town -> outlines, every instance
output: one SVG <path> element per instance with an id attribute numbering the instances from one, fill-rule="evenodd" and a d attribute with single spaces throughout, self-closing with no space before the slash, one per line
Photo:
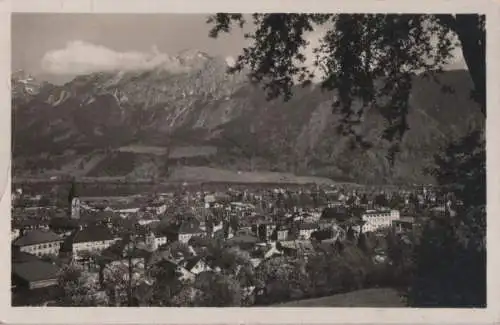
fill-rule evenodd
<path id="1" fill-rule="evenodd" d="M 127 196 L 80 196 L 78 182 L 74 180 L 61 187 L 66 202 L 38 193 L 29 193 L 21 187 L 12 189 L 12 305 L 49 306 L 240 306 L 273 305 L 294 300 L 318 297 L 367 288 L 405 286 L 404 262 L 412 256 L 403 247 L 412 245 L 428 218 L 452 215 L 460 204 L 446 192 L 430 186 L 386 189 L 355 185 L 303 185 L 299 186 L 275 185 L 250 186 L 229 184 L 208 190 L 203 185 L 189 186 L 183 183 L 170 192 Z"/>

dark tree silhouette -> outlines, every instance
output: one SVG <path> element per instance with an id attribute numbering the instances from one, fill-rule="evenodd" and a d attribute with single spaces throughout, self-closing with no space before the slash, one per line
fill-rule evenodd
<path id="1" fill-rule="evenodd" d="M 436 178 L 464 204 L 457 209 L 454 215 L 449 214 L 434 220 L 425 227 L 420 244 L 416 248 L 415 254 L 416 266 L 415 273 L 409 296 L 409 302 L 415 306 L 452 307 L 486 307 L 486 189 L 485 144 L 481 133 L 473 132 L 468 136 L 449 146 L 442 155 L 436 157 L 437 166 L 433 171 Z"/>

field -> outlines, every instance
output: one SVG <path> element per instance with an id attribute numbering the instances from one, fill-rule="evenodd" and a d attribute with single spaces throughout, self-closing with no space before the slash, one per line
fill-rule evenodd
<path id="1" fill-rule="evenodd" d="M 403 299 L 396 290 L 388 288 L 377 288 L 375 289 L 368 289 L 319 298 L 300 300 L 279 304 L 273 305 L 273 307 L 375 307 L 379 308 L 406 307 Z"/>
<path id="2" fill-rule="evenodd" d="M 265 183 L 288 184 L 309 184 L 313 183 L 320 184 L 331 184 L 335 183 L 331 179 L 309 176 L 298 176 L 291 173 L 272 172 L 264 171 L 234 171 L 223 169 L 207 167 L 202 167 L 182 166 L 184 167 L 175 168 L 169 178 L 169 181 L 176 182 L 182 181 L 193 182 L 216 182 L 239 183 Z"/>
<path id="3" fill-rule="evenodd" d="M 134 145 L 131 145 L 127 146 L 121 147 L 116 151 L 123 152 L 139 154 L 146 154 L 157 155 L 161 156 L 166 154 L 167 152 L 167 148 L 151 146 Z"/>

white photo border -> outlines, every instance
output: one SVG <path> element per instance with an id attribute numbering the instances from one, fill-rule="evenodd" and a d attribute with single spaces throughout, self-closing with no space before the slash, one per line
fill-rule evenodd
<path id="1" fill-rule="evenodd" d="M 0 256 L 5 262 L 0 264 L 1 285 L 0 296 L 0 321 L 9 324 L 97 324 L 109 323 L 130 324 L 287 324 L 350 324 L 354 323 L 407 324 L 500 324 L 500 283 L 494 271 L 499 269 L 500 225 L 499 219 L 500 213 L 500 173 L 496 169 L 500 164 L 500 148 L 495 140 L 500 134 L 499 124 L 500 84 L 498 79 L 500 75 L 500 37 L 499 30 L 500 4 L 492 0 L 456 0 L 452 1 L 432 0 L 411 1 L 385 0 L 324 1 L 314 0 L 273 1 L 265 0 L 239 1 L 229 0 L 174 0 L 86 0 L 0 0 L 0 45 L 0 73 L 2 82 L 0 86 L 0 98 L 2 105 L 0 120 L 0 128 L 5 133 L 0 139 L 0 189 L 3 195 L 0 202 L 2 241 Z M 471 13 L 486 14 L 487 33 L 487 167 L 488 277 L 488 307 L 484 309 L 422 309 L 400 308 L 162 308 L 121 308 L 105 307 L 100 308 L 54 307 L 11 307 L 10 292 L 10 200 L 11 161 L 10 66 L 11 12 L 78 13 L 193 13 L 238 12 L 246 13 L 261 12 L 317 12 L 348 13 L 370 12 L 377 13 Z"/>

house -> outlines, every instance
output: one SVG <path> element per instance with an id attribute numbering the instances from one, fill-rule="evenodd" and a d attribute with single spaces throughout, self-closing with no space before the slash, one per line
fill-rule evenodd
<path id="1" fill-rule="evenodd" d="M 164 245 L 167 244 L 167 236 L 164 234 L 158 231 L 153 231 L 154 239 L 156 248 Z"/>
<path id="2" fill-rule="evenodd" d="M 40 306 L 45 304 L 46 302 L 51 301 L 60 293 L 57 286 L 58 282 L 58 267 L 48 262 L 43 261 L 34 255 L 17 250 L 13 250 L 11 256 L 11 300 L 12 306 Z"/>
<path id="3" fill-rule="evenodd" d="M 77 231 L 74 235 L 68 238 L 71 242 L 73 256 L 78 257 L 83 251 L 90 252 L 100 252 L 109 247 L 113 244 L 116 240 L 109 230 L 109 229 L 103 226 L 90 226 Z"/>
<path id="4" fill-rule="evenodd" d="M 320 219 L 329 220 L 331 220 L 338 224 L 341 224 L 345 222 L 351 218 L 349 211 L 346 207 L 342 206 L 331 206 L 326 208 L 322 211 L 322 213 Z"/>
<path id="5" fill-rule="evenodd" d="M 376 231 L 380 229 L 388 228 L 392 226 L 393 221 L 400 219 L 399 210 L 367 210 L 361 217 L 362 221 L 364 221 L 364 225 L 362 227 L 362 232 L 371 232 Z"/>
<path id="6" fill-rule="evenodd" d="M 166 204 L 162 202 L 153 202 L 147 209 L 147 210 L 155 215 L 160 215 L 166 212 L 167 208 L 167 204 Z"/>
<path id="7" fill-rule="evenodd" d="M 49 230 L 49 225 L 47 221 L 45 220 L 38 219 L 32 218 L 25 218 L 23 219 L 17 219 L 13 220 L 12 225 L 12 229 L 19 229 L 20 233 L 20 236 L 22 236 L 27 232 L 35 230 Z"/>
<path id="8" fill-rule="evenodd" d="M 285 241 L 280 243 L 279 248 L 283 251 L 285 255 L 290 256 L 306 256 L 311 254 L 315 252 L 314 246 L 312 244 L 309 240 L 295 240 L 293 241 Z"/>
<path id="9" fill-rule="evenodd" d="M 101 256 L 108 261 L 107 266 L 110 271 L 127 270 L 130 264 L 134 270 L 135 276 L 141 276 L 143 273 L 147 264 L 154 252 L 144 249 L 143 243 L 127 240 L 119 239 L 102 252 Z"/>
<path id="10" fill-rule="evenodd" d="M 262 217 L 253 217 L 255 218 L 251 220 L 252 223 L 251 230 L 259 239 L 261 241 L 265 242 L 269 240 L 277 227 L 277 225 L 273 223 L 273 222 Z"/>
<path id="11" fill-rule="evenodd" d="M 178 232 L 178 239 L 179 241 L 184 243 L 188 243 L 190 239 L 194 236 L 200 236 L 200 237 L 204 235 L 204 233 L 200 228 L 199 226 L 192 222 L 185 222 L 181 224 L 181 225 Z"/>
<path id="12" fill-rule="evenodd" d="M 12 284 L 18 289 L 22 288 L 31 290 L 55 286 L 58 284 L 58 276 L 59 268 L 54 264 L 37 259 L 33 259 L 29 261 L 19 262 L 12 262 Z"/>
<path id="13" fill-rule="evenodd" d="M 168 269 L 175 274 L 178 279 L 182 281 L 194 281 L 196 275 L 185 268 L 181 266 L 175 261 L 172 258 L 170 252 L 166 251 L 157 251 L 152 254 L 147 263 L 148 265 L 161 264 L 163 269 L 167 270 Z M 196 270 L 197 268 L 196 264 L 195 266 Z"/>
<path id="14" fill-rule="evenodd" d="M 148 225 L 155 224 L 160 222 L 160 219 L 150 218 L 148 219 L 145 218 L 138 220 L 137 223 L 142 226 Z"/>
<path id="15" fill-rule="evenodd" d="M 34 230 L 18 238 L 13 242 L 13 246 L 20 251 L 30 253 L 37 256 L 52 255 L 59 255 L 60 247 L 63 239 L 52 231 Z"/>
<path id="16" fill-rule="evenodd" d="M 181 266 L 188 271 L 195 275 L 197 275 L 201 273 L 201 272 L 210 271 L 212 270 L 205 260 L 198 256 L 194 256 L 181 262 L 180 265 Z"/>
<path id="17" fill-rule="evenodd" d="M 258 242 L 259 242 L 258 238 L 249 234 L 239 234 L 227 240 L 226 243 L 231 246 L 237 246 L 244 250 L 253 249 Z"/>
<path id="18" fill-rule="evenodd" d="M 158 231 L 154 231 L 149 230 L 144 235 L 144 241 L 143 245 L 144 249 L 148 250 L 149 251 L 154 251 L 158 249 L 160 247 L 166 244 L 167 244 L 167 236 Z"/>
<path id="19" fill-rule="evenodd" d="M 314 223 L 303 223 L 299 224 L 299 236 L 304 239 L 310 239 L 312 233 L 316 231 L 318 228 L 318 224 Z"/>
<path id="20" fill-rule="evenodd" d="M 284 229 L 278 229 L 277 232 L 277 240 L 279 241 L 283 241 L 287 240 L 289 231 L 289 229 L 288 229 L 282 228 Z"/>
<path id="21" fill-rule="evenodd" d="M 393 226 L 396 233 L 402 233 L 407 232 L 413 230 L 415 223 L 415 218 L 411 217 L 402 217 L 398 220 L 393 220 L 392 222 L 392 226 Z"/>

